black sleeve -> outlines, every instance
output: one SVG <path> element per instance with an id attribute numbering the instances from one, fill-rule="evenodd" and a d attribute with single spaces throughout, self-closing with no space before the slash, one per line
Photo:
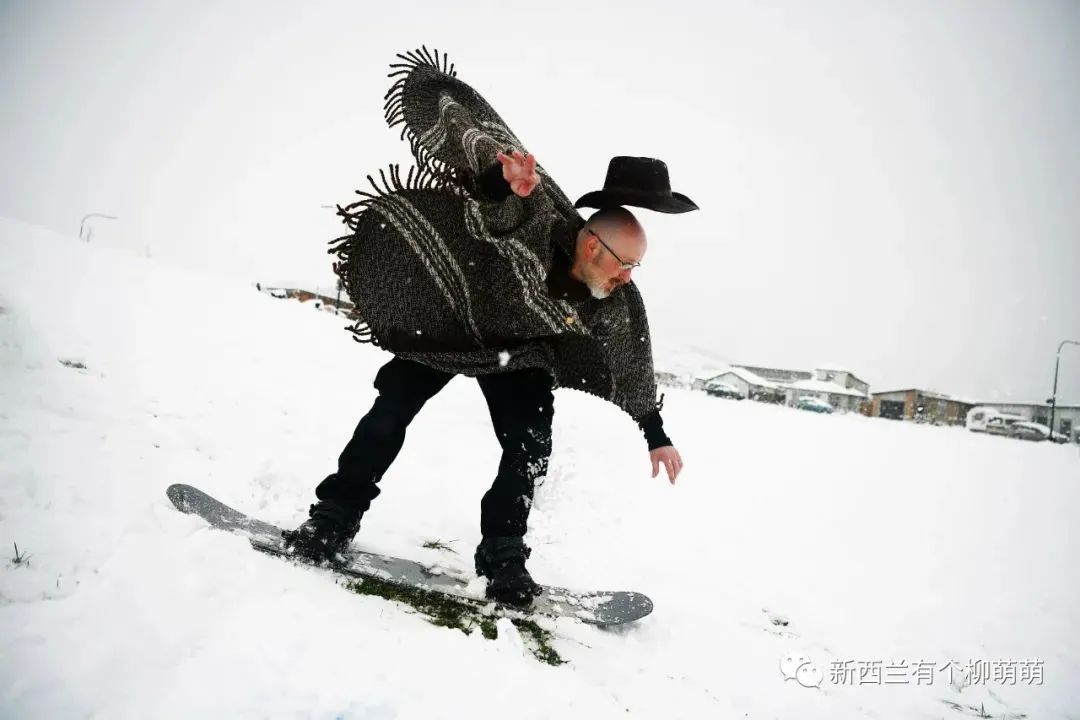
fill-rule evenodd
<path id="1" fill-rule="evenodd" d="M 482 173 L 475 177 L 473 185 L 474 193 L 482 200 L 492 202 L 498 202 L 511 195 L 512 191 L 509 184 L 504 178 L 502 164 L 497 162 Z"/>
<path id="2" fill-rule="evenodd" d="M 661 447 L 670 446 L 673 444 L 664 431 L 663 426 L 663 421 L 658 408 L 650 413 L 642 417 L 637 420 L 638 424 L 642 431 L 648 444 L 648 449 L 651 451 Z"/>

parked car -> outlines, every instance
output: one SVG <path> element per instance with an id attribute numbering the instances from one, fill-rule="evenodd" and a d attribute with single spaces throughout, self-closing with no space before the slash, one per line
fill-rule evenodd
<path id="1" fill-rule="evenodd" d="M 814 397 L 801 397 L 795 402 L 795 407 L 801 409 L 819 413 L 824 413 L 829 414 L 834 412 L 835 408 L 827 402 Z"/>
<path id="2" fill-rule="evenodd" d="M 705 385 L 705 392 L 712 396 L 730 399 L 741 400 L 746 398 L 735 386 L 720 382 Z"/>
<path id="3" fill-rule="evenodd" d="M 782 391 L 765 389 L 750 391 L 749 399 L 759 402 L 771 404 L 783 405 L 785 402 L 785 395 Z"/>
<path id="4" fill-rule="evenodd" d="M 1026 421 L 1023 416 L 1011 413 L 1004 412 L 992 407 L 978 406 L 968 412 L 965 424 L 968 429 L 975 432 L 983 432 L 1002 435 L 1010 435 L 1012 426 L 1016 423 Z"/>
<path id="5" fill-rule="evenodd" d="M 1049 439 L 1050 432 L 1048 427 L 1038 423 L 1023 421 L 1010 423 L 1007 435 L 1015 438 L 1034 441 L 1044 441 Z"/>

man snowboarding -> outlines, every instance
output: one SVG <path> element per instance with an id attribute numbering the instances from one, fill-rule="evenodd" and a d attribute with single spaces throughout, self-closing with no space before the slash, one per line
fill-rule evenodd
<path id="1" fill-rule="evenodd" d="M 488 578 L 487 596 L 506 603 L 527 603 L 540 590 L 524 565 L 531 552 L 524 541 L 535 481 L 545 475 L 550 453 L 554 387 L 570 387 L 597 395 L 617 404 L 637 422 L 647 441 L 654 478 L 662 465 L 673 484 L 683 461 L 662 428 L 645 308 L 630 275 L 646 255 L 646 234 L 626 205 L 675 214 L 698 208 L 688 197 L 670 190 L 666 165 L 652 158 L 616 157 L 611 160 L 603 189 L 584 195 L 573 205 L 484 99 L 459 79 L 447 59 L 424 48 L 402 55 L 389 76 L 398 78 L 387 95 L 386 116 L 391 127 L 402 123 L 418 166 L 403 181 L 396 166 L 382 172 L 361 201 L 338 210 L 352 232 L 334 241 L 335 268 L 355 305 L 356 339 L 378 345 L 396 355 L 375 375 L 377 398 L 339 457 L 337 471 L 318 484 L 308 520 L 294 530 L 282 532 L 287 548 L 313 560 L 328 559 L 348 546 L 379 490 L 378 483 L 401 449 L 408 425 L 425 403 L 458 374 L 477 377 L 503 454 L 493 483 L 481 501 L 481 541 L 474 556 L 477 573 Z M 576 212 L 579 207 L 599 209 L 586 221 Z"/>

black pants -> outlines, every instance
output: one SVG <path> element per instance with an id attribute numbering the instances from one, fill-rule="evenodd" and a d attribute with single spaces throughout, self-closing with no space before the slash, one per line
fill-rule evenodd
<path id="1" fill-rule="evenodd" d="M 500 464 L 493 484 L 483 497 L 481 504 L 481 531 L 483 536 L 524 536 L 536 478 L 546 474 L 551 447 L 553 408 L 552 380 L 548 373 L 537 368 L 476 377 L 489 407 L 494 430 L 502 448 Z M 316 497 L 345 503 L 365 513 L 380 491 L 377 484 L 398 454 L 403 444 L 407 427 L 427 400 L 439 392 L 454 376 L 414 362 L 395 357 L 378 371 L 374 384 L 379 393 L 371 409 L 360 421 L 351 439 L 339 457 L 337 473 L 330 475 L 316 489 Z"/>

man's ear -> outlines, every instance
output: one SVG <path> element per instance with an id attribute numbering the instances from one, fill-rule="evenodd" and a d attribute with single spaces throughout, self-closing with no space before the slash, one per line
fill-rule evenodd
<path id="1" fill-rule="evenodd" d="M 584 248 L 584 257 L 588 260 L 592 260 L 596 255 L 599 248 L 599 244 L 595 237 L 586 231 L 582 231 L 585 233 L 583 242 Z"/>
<path id="2" fill-rule="evenodd" d="M 578 232 L 575 238 L 575 243 L 574 252 L 575 256 L 579 256 L 584 257 L 588 252 L 587 242 L 590 237 L 586 231 L 583 229 Z"/>

